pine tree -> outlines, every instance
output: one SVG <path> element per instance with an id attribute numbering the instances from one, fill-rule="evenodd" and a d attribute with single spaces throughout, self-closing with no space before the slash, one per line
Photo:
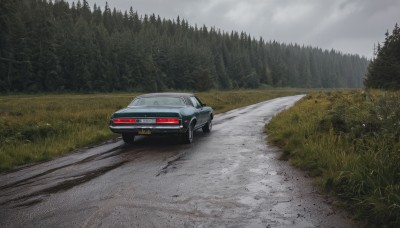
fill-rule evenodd
<path id="1" fill-rule="evenodd" d="M 370 64 L 368 68 L 368 73 L 365 82 L 366 87 L 372 88 L 395 89 L 400 89 L 400 30 L 397 22 L 391 35 L 390 35 L 388 31 L 385 34 L 385 39 L 382 48 L 378 42 L 377 53 L 376 55 Z"/>

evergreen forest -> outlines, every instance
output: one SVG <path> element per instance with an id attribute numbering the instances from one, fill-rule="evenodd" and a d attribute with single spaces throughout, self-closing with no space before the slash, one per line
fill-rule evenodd
<path id="1" fill-rule="evenodd" d="M 388 30 L 385 34 L 385 40 L 382 46 L 379 42 L 375 50 L 375 56 L 368 68 L 368 73 L 365 82 L 366 87 L 372 88 L 387 89 L 392 89 L 396 90 L 400 89 L 400 29 L 397 23 L 396 24 L 391 35 Z"/>
<path id="2" fill-rule="evenodd" d="M 349 88 L 362 87 L 369 63 L 368 59 L 356 55 L 346 54 L 336 51 L 295 44 L 287 44 L 276 41 L 266 41 L 262 38 L 255 38 L 245 32 L 232 31 L 228 32 L 212 27 L 192 25 L 186 20 L 181 18 L 167 19 L 154 15 L 142 15 L 133 8 L 124 12 L 112 8 L 107 4 L 102 8 L 95 4 L 92 8 L 86 0 L 69 3 L 62 0 L 0 0 L 0 93 L 73 92 L 146 91 L 150 92 L 173 90 L 205 91 L 211 89 L 223 90 L 245 88 L 293 87 L 314 88 Z"/>

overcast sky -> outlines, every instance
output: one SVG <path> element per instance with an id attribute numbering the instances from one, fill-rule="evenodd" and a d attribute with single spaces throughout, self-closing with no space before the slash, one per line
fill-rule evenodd
<path id="1" fill-rule="evenodd" d="M 183 19 L 188 20 L 189 24 L 201 26 L 204 24 L 208 27 L 214 27 L 229 32 L 234 30 L 239 32 L 243 31 L 258 39 L 261 35 L 265 41 L 274 40 L 286 43 L 295 43 L 314 46 L 324 49 L 334 49 L 345 53 L 358 54 L 370 58 L 372 57 L 374 43 L 383 41 L 386 30 L 392 31 L 396 22 L 400 23 L 400 0 L 246 0 L 123 0 L 107 0 L 111 9 L 115 8 L 122 11 L 129 10 L 130 6 L 141 15 L 154 13 L 162 18 L 175 19 L 178 15 Z M 87 0 L 92 8 L 95 2 L 104 10 L 105 0 Z"/>

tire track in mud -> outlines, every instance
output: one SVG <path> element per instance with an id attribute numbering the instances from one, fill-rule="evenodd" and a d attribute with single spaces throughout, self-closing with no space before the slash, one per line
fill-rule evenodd
<path id="1" fill-rule="evenodd" d="M 163 166 L 160 170 L 155 176 L 157 177 L 161 175 L 161 174 L 165 174 L 168 173 L 171 168 L 171 166 L 177 162 L 178 161 L 182 159 L 186 153 L 187 152 L 183 151 L 178 154 L 171 157 L 166 161 L 167 163 L 167 164 Z"/>
<path id="2" fill-rule="evenodd" d="M 50 169 L 44 169 L 37 174 L 0 186 L 0 206 L 8 205 L 12 207 L 17 207 L 30 206 L 42 202 L 44 196 L 68 190 L 74 187 L 87 182 L 117 168 L 134 159 L 139 158 L 142 153 L 138 152 L 136 156 L 132 156 L 127 160 L 118 161 L 109 163 L 108 161 L 104 166 L 94 166 L 96 169 L 86 169 L 80 170 L 80 167 L 91 167 L 91 164 L 97 161 L 106 160 L 116 156 L 119 156 L 127 151 L 122 150 L 126 145 L 119 145 L 110 149 L 88 156 L 83 155 L 81 160 L 76 161 Z M 15 172 L 23 172 L 25 169 L 19 169 Z M 33 188 L 36 190 L 29 191 L 29 188 Z M 13 174 L 13 172 L 7 172 L 8 175 Z M 37 165 L 39 166 L 45 164 L 45 162 Z M 61 173 L 61 175 L 55 173 L 57 172 Z M 79 152 L 83 154 L 86 152 Z M 29 166 L 30 168 L 35 166 Z M 40 183 L 44 183 L 41 186 Z"/>
<path id="3" fill-rule="evenodd" d="M 0 185 L 0 190 L 6 190 L 6 189 L 18 187 L 30 184 L 38 180 L 34 180 L 40 177 L 45 176 L 52 173 L 65 168 L 71 166 L 82 164 L 89 162 L 103 155 L 114 151 L 118 149 L 120 149 L 120 147 L 116 147 L 116 148 L 111 149 L 102 153 L 96 154 L 88 157 L 80 161 L 50 169 L 40 173 L 8 184 L 1 186 Z M 118 155 L 114 153 L 113 155 L 109 155 L 101 159 L 105 159 L 112 156 Z M 13 172 L 8 172 L 11 173 Z"/>
<path id="4" fill-rule="evenodd" d="M 91 180 L 112 170 L 121 166 L 128 161 L 124 161 L 110 166 L 103 167 L 81 175 L 76 175 L 69 177 L 72 179 L 63 181 L 55 185 L 32 193 L 28 195 L 24 195 L 14 199 L 0 203 L 0 205 L 3 205 L 21 201 L 24 201 L 11 207 L 16 207 L 31 206 L 42 201 L 38 199 L 28 200 L 29 199 L 37 197 L 55 193 L 59 192 L 66 191 L 78 185 L 82 184 Z"/>

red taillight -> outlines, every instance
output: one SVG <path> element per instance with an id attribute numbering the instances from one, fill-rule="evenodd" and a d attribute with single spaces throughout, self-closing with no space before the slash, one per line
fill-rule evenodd
<path id="1" fill-rule="evenodd" d="M 157 118 L 156 121 L 157 124 L 179 124 L 179 119 L 177 118 Z"/>
<path id="2" fill-rule="evenodd" d="M 113 121 L 114 124 L 127 124 L 136 123 L 136 119 L 132 118 L 114 118 Z"/>

